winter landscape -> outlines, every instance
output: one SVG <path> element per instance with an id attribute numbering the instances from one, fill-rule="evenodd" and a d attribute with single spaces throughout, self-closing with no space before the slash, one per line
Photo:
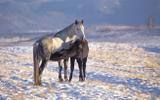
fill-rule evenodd
<path id="1" fill-rule="evenodd" d="M 87 65 L 87 78 L 85 82 L 79 82 L 78 77 L 79 73 L 78 66 L 76 65 L 73 79 L 71 83 L 67 82 L 58 82 L 58 66 L 57 62 L 48 62 L 48 65 L 43 74 L 42 79 L 42 86 L 33 86 L 33 70 L 32 45 L 37 33 L 36 33 L 31 36 L 18 38 L 19 37 L 11 38 L 7 38 L 5 42 L 4 39 L 1 39 L 0 54 L 0 93 L 0 100 L 12 99 L 19 100 L 45 99 L 68 100 L 72 99 L 91 100 L 102 100 L 106 99 L 123 100 L 160 100 L 160 36 L 160 29 L 155 29 L 151 30 L 143 29 L 138 30 L 136 29 L 129 30 L 122 29 L 120 30 L 113 30 L 102 32 L 95 30 L 87 34 L 87 37 L 89 41 L 89 46 L 90 50 Z M 68 69 L 68 74 L 70 71 L 70 66 Z"/>
<path id="2" fill-rule="evenodd" d="M 160 0 L 0 0 L 0 100 L 75 100 L 160 100 L 160 12 Z M 77 63 L 76 63 L 73 77 L 71 82 L 58 82 L 58 62 L 49 61 L 46 68 L 44 70 L 42 77 L 42 86 L 35 86 L 33 79 L 33 43 L 38 39 L 45 35 L 54 34 L 69 25 L 75 22 L 76 19 L 81 21 L 81 35 L 84 34 L 89 42 L 89 53 L 86 71 L 86 79 L 83 83 L 79 81 L 79 71 Z M 68 76 L 70 72 L 70 65 L 68 68 Z M 84 24 L 84 32 L 82 29 Z"/>

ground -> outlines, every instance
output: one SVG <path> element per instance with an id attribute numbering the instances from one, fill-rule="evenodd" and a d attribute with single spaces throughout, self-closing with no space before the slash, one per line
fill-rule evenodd
<path id="1" fill-rule="evenodd" d="M 42 86 L 33 86 L 33 69 L 32 46 L 33 42 L 19 45 L 1 46 L 0 47 L 0 100 L 12 99 L 19 100 L 25 99 L 26 100 L 38 99 L 43 100 L 41 99 L 46 99 L 67 100 L 72 99 L 77 100 L 75 99 L 90 100 L 102 100 L 106 99 L 117 100 L 136 100 L 134 99 L 141 100 L 160 100 L 160 54 L 157 52 L 152 52 L 148 51 L 141 47 L 132 43 L 121 43 L 101 41 L 92 41 L 90 38 L 89 45 L 90 51 L 87 64 L 87 77 L 85 82 L 79 82 L 78 78 L 79 74 L 78 66 L 76 65 L 72 82 L 58 82 L 58 66 L 57 62 L 53 62 L 49 61 L 47 66 L 44 71 L 42 78 Z M 68 73 L 70 73 L 70 68 L 68 68 Z"/>

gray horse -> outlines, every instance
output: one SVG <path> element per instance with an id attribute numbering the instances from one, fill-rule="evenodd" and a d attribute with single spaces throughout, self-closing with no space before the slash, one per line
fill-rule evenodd
<path id="1" fill-rule="evenodd" d="M 84 40 L 85 38 L 84 32 L 83 19 L 82 21 L 78 21 L 76 20 L 75 22 L 67 27 L 61 31 L 57 32 L 55 35 L 45 36 L 38 40 L 33 44 L 33 54 L 34 70 L 34 84 L 36 85 L 40 85 L 41 83 L 41 77 L 43 70 L 44 69 L 46 65 L 48 60 L 50 60 L 52 54 L 54 54 L 56 52 L 62 52 L 60 51 L 68 49 L 78 40 Z M 52 58 L 54 58 L 53 55 Z M 60 61 L 59 62 L 60 64 Z"/>

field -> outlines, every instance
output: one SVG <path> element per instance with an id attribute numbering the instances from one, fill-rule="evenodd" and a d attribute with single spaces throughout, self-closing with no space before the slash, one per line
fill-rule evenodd
<path id="1" fill-rule="evenodd" d="M 160 31 L 155 30 L 151 31 L 137 31 L 112 31 L 105 33 L 95 33 L 88 35 L 90 51 L 87 64 L 87 78 L 85 82 L 79 82 L 78 79 L 79 73 L 78 66 L 76 65 L 73 78 L 71 83 L 67 82 L 58 83 L 58 66 L 57 62 L 49 62 L 43 74 L 42 79 L 42 86 L 33 86 L 33 68 L 32 47 L 33 41 L 28 41 L 23 43 L 18 41 L 17 38 L 12 38 L 4 39 L 6 38 L 1 39 L 0 54 L 0 100 L 12 99 L 19 100 L 25 99 L 26 100 L 30 100 L 34 99 L 38 100 L 45 99 L 68 100 L 72 99 L 93 100 L 105 100 L 103 99 L 124 100 L 160 100 L 160 49 L 159 51 L 160 43 Z M 68 68 L 68 73 L 70 73 L 70 68 Z"/>

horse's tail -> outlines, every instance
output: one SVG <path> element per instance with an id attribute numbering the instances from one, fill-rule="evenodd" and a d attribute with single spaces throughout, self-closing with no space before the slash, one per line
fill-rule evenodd
<path id="1" fill-rule="evenodd" d="M 40 85 L 39 74 L 39 67 L 41 59 L 42 59 L 40 53 L 41 50 L 40 49 L 39 43 L 35 43 L 33 46 L 33 57 L 34 69 L 33 67 L 34 71 L 33 69 L 34 73 L 33 71 L 34 79 L 34 84 L 36 85 Z"/>

